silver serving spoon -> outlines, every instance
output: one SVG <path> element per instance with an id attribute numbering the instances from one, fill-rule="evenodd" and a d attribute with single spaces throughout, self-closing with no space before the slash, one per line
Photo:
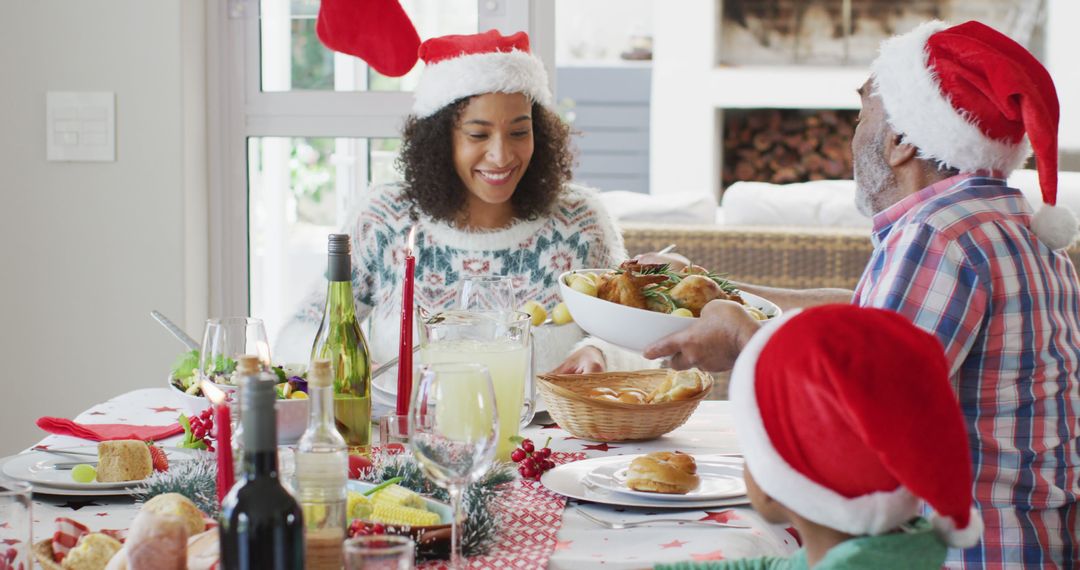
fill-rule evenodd
<path id="1" fill-rule="evenodd" d="M 200 344 L 183 331 L 174 323 L 158 311 L 153 310 L 150 315 L 171 333 L 190 350 L 196 351 L 200 350 Z"/>

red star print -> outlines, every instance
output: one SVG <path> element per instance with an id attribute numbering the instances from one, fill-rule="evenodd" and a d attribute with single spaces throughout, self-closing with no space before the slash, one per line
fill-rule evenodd
<path id="1" fill-rule="evenodd" d="M 92 411 L 94 412 L 90 412 L 88 415 L 96 416 L 101 415 L 101 416 L 106 415 L 105 413 L 98 411 Z"/>
<path id="2" fill-rule="evenodd" d="M 737 518 L 733 511 L 711 512 L 705 511 L 706 516 L 698 520 L 701 521 L 712 521 L 720 523 L 727 523 Z"/>
<path id="3" fill-rule="evenodd" d="M 0 529 L 7 529 L 11 528 L 9 524 L 10 523 L 4 522 L 2 523 L 0 523 Z"/>
<path id="4" fill-rule="evenodd" d="M 554 423 L 545 424 L 541 424 L 541 429 L 561 429 L 559 425 L 558 424 L 553 422 Z"/>
<path id="5" fill-rule="evenodd" d="M 691 555 L 692 560 L 697 561 L 722 560 L 724 559 L 721 550 L 716 550 L 711 552 L 692 554 Z"/>
<path id="6" fill-rule="evenodd" d="M 106 513 L 98 513 L 94 515 L 98 517 L 105 517 L 109 515 Z"/>
<path id="7" fill-rule="evenodd" d="M 680 548 L 684 545 L 690 543 L 687 541 L 680 541 L 676 539 L 671 542 L 664 544 L 660 544 L 661 548 L 665 549 L 672 548 Z"/>
<path id="8" fill-rule="evenodd" d="M 180 409 L 166 406 L 163 406 L 155 408 L 149 408 L 157 413 L 170 412 L 175 412 L 180 411 Z"/>
<path id="9" fill-rule="evenodd" d="M 558 541 L 557 539 L 554 549 L 556 551 L 568 549 L 573 542 L 572 540 L 568 541 Z"/>
<path id="10" fill-rule="evenodd" d="M 601 451 L 606 452 L 613 449 L 618 449 L 618 446 L 610 446 L 606 443 L 599 444 L 592 444 L 594 445 L 587 444 L 583 444 L 583 450 L 590 450 Z"/>
<path id="11" fill-rule="evenodd" d="M 49 445 L 38 445 L 33 448 L 35 450 L 45 450 L 49 449 Z"/>
<path id="12" fill-rule="evenodd" d="M 3 539 L 1 542 L 6 545 L 11 546 L 20 542 L 18 539 Z"/>

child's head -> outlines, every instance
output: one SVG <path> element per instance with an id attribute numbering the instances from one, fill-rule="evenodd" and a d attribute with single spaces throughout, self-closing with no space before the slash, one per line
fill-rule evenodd
<path id="1" fill-rule="evenodd" d="M 875 535 L 892 531 L 918 514 L 923 499 L 937 512 L 933 524 L 952 546 L 971 546 L 977 541 L 983 525 L 971 502 L 972 468 L 965 425 L 949 380 L 949 370 L 939 341 L 895 312 L 844 305 L 831 305 L 790 313 L 759 332 L 743 351 L 732 374 L 731 397 L 735 409 L 738 438 L 747 463 L 747 485 L 752 504 L 766 519 L 777 522 L 794 516 L 850 535 Z"/>

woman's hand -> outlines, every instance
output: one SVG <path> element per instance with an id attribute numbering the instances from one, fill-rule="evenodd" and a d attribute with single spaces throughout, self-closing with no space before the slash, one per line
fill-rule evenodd
<path id="1" fill-rule="evenodd" d="M 585 346 L 573 352 L 557 367 L 551 372 L 555 374 L 579 374 L 604 372 L 606 368 L 606 362 L 603 354 L 596 346 Z"/>
<path id="2" fill-rule="evenodd" d="M 682 331 L 671 335 L 646 347 L 644 357 L 651 359 L 669 357 L 671 368 L 684 369 L 694 367 L 713 372 L 730 370 L 744 346 L 760 327 L 760 323 L 748 314 L 741 304 L 730 301 L 715 300 L 706 304 L 696 322 Z"/>

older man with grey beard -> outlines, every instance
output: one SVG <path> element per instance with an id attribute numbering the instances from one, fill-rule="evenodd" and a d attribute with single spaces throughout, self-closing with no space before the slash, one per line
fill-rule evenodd
<path id="1" fill-rule="evenodd" d="M 1052 79 L 1040 63 L 1020 45 L 977 21 L 951 27 L 932 21 L 884 43 L 869 80 L 859 90 L 862 100 L 861 120 L 853 139 L 858 208 L 873 218 L 874 253 L 856 290 L 789 290 L 743 285 L 744 290 L 772 299 L 786 310 L 834 302 L 893 309 L 939 338 L 951 369 L 951 378 L 966 419 L 975 470 L 974 495 L 986 527 L 981 542 L 971 549 L 950 552 L 949 567 L 1080 568 L 1080 327 L 1080 288 L 1075 268 L 1062 250 L 1076 238 L 1077 218 L 1056 203 L 1058 102 Z M 728 370 L 758 326 L 736 303 L 713 301 L 692 327 L 646 348 L 646 358 L 670 357 L 673 366 Z M 1033 147 L 1036 155 L 1044 204 L 1036 214 L 1019 191 L 1005 185 L 1007 175 L 1022 164 Z"/>

